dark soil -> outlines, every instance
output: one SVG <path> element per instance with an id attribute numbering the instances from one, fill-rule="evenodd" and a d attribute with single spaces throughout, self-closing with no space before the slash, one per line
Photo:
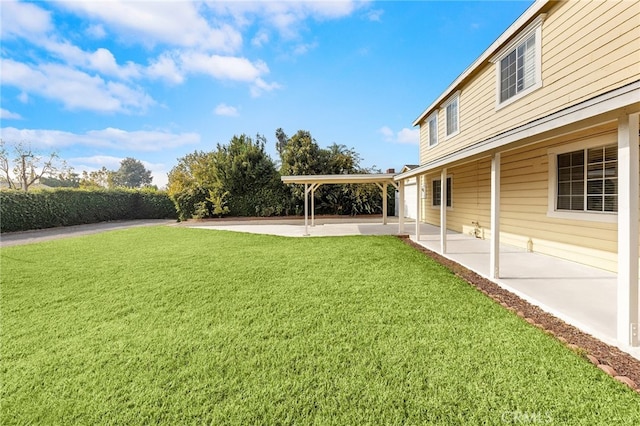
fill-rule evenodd
<path id="1" fill-rule="evenodd" d="M 544 330 L 568 345 L 573 350 L 586 357 L 590 356 L 592 362 L 607 365 L 613 368 L 618 376 L 625 376 L 632 380 L 635 384 L 640 385 L 640 360 L 637 359 L 615 347 L 607 344 L 563 321 L 524 300 L 485 278 L 455 262 L 440 255 L 414 242 L 407 236 L 399 236 L 403 241 L 446 267 L 498 303 L 522 317 L 528 322 Z M 635 389 L 640 393 L 640 388 Z"/>

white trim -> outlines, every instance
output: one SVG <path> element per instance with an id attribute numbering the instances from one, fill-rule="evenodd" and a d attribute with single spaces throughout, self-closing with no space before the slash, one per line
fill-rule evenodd
<path id="1" fill-rule="evenodd" d="M 501 109 L 537 90 L 543 87 L 541 68 L 542 68 L 542 24 L 547 14 L 542 14 L 526 27 L 520 35 L 511 42 L 490 60 L 494 65 L 496 80 L 496 102 L 495 107 L 496 111 Z M 500 100 L 501 92 L 501 69 L 500 65 L 502 60 L 522 43 L 529 39 L 530 36 L 535 34 L 535 83 L 528 88 L 503 101 Z"/>
<path id="2" fill-rule="evenodd" d="M 563 210 L 557 210 L 557 155 L 565 153 L 610 145 L 604 143 L 600 140 L 586 140 L 549 148 L 547 151 L 548 157 L 548 200 L 547 217 L 561 219 L 607 223 L 617 223 L 618 219 L 618 212 L 573 211 Z"/>
<path id="3" fill-rule="evenodd" d="M 618 227 L 618 270 L 617 293 L 617 338 L 620 343 L 630 346 L 640 346 L 640 340 L 638 333 L 640 304 L 639 299 L 640 295 L 638 279 L 639 272 L 638 268 L 639 242 L 638 234 L 639 230 L 639 202 L 638 197 L 639 175 L 639 119 L 640 115 L 636 113 L 620 117 L 618 124 L 618 151 L 619 173 L 619 204 Z"/>
<path id="4" fill-rule="evenodd" d="M 492 280 L 500 278 L 500 221 L 501 169 L 501 154 L 497 152 L 492 156 L 491 163 L 491 180 L 490 184 L 491 188 L 490 215 L 491 238 L 490 253 L 490 260 L 489 275 Z"/>
<path id="5" fill-rule="evenodd" d="M 460 133 L 460 91 L 458 90 L 448 99 L 443 104 L 441 108 L 444 112 L 445 122 L 444 128 L 445 130 L 445 134 L 443 140 L 446 140 L 455 136 Z M 457 127 L 455 131 L 450 134 L 447 134 L 448 124 L 448 116 L 447 109 L 453 102 L 457 102 L 456 115 L 456 119 Z"/>
<path id="6" fill-rule="evenodd" d="M 447 251 L 447 208 L 446 204 L 447 194 L 447 189 L 446 181 L 448 180 L 449 176 L 447 172 L 447 168 L 443 168 L 440 173 L 441 189 L 440 219 L 440 230 L 441 254 L 445 254 Z M 444 184 L 442 183 L 444 180 Z M 453 199 L 452 204 L 453 206 Z M 453 187 L 453 181 L 452 184 Z"/>
<path id="7" fill-rule="evenodd" d="M 493 56 L 498 49 L 506 43 L 512 36 L 518 32 L 531 20 L 536 17 L 539 13 L 549 2 L 549 0 L 536 0 L 514 23 L 493 42 L 489 48 L 458 76 L 448 88 L 427 108 L 423 112 L 413 123 L 413 127 L 421 123 L 436 106 L 441 104 L 443 99 L 445 99 L 471 75 L 474 71 L 487 62 L 488 59 Z"/>

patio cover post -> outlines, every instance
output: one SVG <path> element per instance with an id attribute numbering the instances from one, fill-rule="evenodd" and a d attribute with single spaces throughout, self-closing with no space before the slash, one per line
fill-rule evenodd
<path id="1" fill-rule="evenodd" d="M 617 338 L 622 344 L 632 346 L 639 346 L 639 304 L 638 265 L 638 247 L 639 239 L 638 235 L 639 203 L 638 199 L 639 173 L 639 114 L 624 115 L 618 120 L 618 270 L 617 293 Z"/>
<path id="2" fill-rule="evenodd" d="M 304 236 L 309 235 L 308 230 L 308 185 L 306 182 L 304 185 L 304 202 L 305 222 L 305 232 Z"/>
<path id="3" fill-rule="evenodd" d="M 311 226 L 314 227 L 315 225 L 315 191 L 320 185 L 320 183 L 314 183 L 316 184 L 311 184 Z"/>
<path id="4" fill-rule="evenodd" d="M 416 208 L 415 231 L 415 240 L 418 241 L 420 240 L 420 229 L 421 207 L 421 176 L 417 174 L 416 179 Z"/>
<path id="5" fill-rule="evenodd" d="M 405 202 L 404 185 L 404 180 L 400 180 L 398 188 L 399 194 L 398 218 L 398 233 L 401 234 L 403 233 L 404 225 L 404 206 Z"/>
<path id="6" fill-rule="evenodd" d="M 490 251 L 490 278 L 495 279 L 499 278 L 500 240 L 500 171 L 501 153 L 495 153 L 492 158 L 491 163 L 491 205 L 490 224 L 492 232 Z"/>
<path id="7" fill-rule="evenodd" d="M 447 168 L 443 168 L 441 172 L 441 180 L 440 215 L 440 229 L 441 249 L 441 253 L 444 254 L 447 252 L 447 241 L 446 237 L 447 229 L 447 201 L 447 184 L 446 186 L 447 178 Z"/>
<path id="8" fill-rule="evenodd" d="M 382 205 L 383 213 L 383 225 L 387 225 L 387 213 L 388 197 L 388 193 L 387 189 L 388 187 L 386 181 L 382 186 L 382 193 L 383 207 Z"/>

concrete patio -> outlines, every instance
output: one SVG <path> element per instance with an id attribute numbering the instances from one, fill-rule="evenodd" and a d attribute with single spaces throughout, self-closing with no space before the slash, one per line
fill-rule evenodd
<path id="1" fill-rule="evenodd" d="M 616 274 L 607 271 L 541 254 L 528 252 L 512 246 L 501 245 L 500 279 L 492 280 L 502 287 L 570 324 L 590 334 L 604 342 L 616 346 L 640 360 L 640 348 L 621 347 L 616 340 Z M 316 218 L 314 226 L 308 226 L 308 235 L 305 235 L 304 219 L 237 221 L 219 221 L 200 224 L 190 224 L 189 227 L 296 237 L 308 236 L 317 237 L 355 235 L 386 235 L 409 234 L 415 242 L 415 222 L 405 222 L 403 233 L 399 232 L 397 217 L 390 217 L 386 226 L 382 224 L 381 218 Z M 489 279 L 489 261 L 490 241 L 449 231 L 447 235 L 447 257 Z M 440 228 L 421 223 L 419 244 L 435 252 L 440 252 Z"/>

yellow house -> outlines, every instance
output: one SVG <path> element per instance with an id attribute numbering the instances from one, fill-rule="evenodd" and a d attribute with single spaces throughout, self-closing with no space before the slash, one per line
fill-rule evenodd
<path id="1" fill-rule="evenodd" d="M 420 189 L 415 192 L 419 221 L 441 226 L 441 252 L 446 252 L 446 229 L 491 239 L 490 276 L 498 279 L 500 272 L 500 243 L 507 244 L 617 272 L 617 338 L 623 345 L 638 346 L 639 300 L 638 289 L 639 201 L 640 25 L 640 1 L 579 1 L 557 2 L 538 0 L 515 22 L 435 100 L 420 114 L 413 124 L 420 127 L 420 165 L 395 176 L 403 195 L 403 184 L 416 178 Z"/>

